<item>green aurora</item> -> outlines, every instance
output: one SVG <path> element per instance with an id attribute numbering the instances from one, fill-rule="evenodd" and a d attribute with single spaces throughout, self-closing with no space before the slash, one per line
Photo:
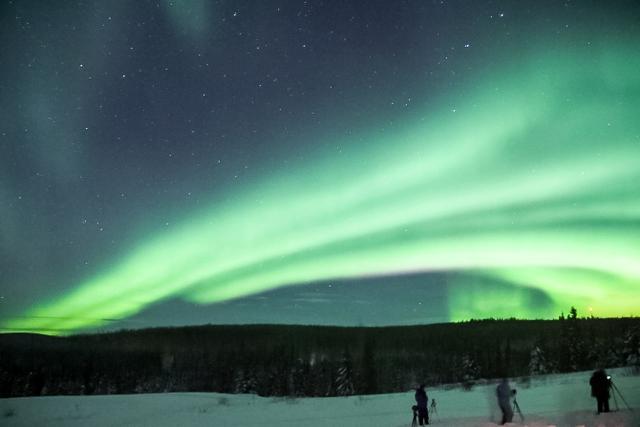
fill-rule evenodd
<path id="1" fill-rule="evenodd" d="M 56 299 L 35 305 L 21 317 L 7 320 L 1 326 L 8 329 L 47 333 L 67 333 L 103 325 L 106 319 L 129 317 L 154 304 L 174 297 L 205 305 L 286 286 L 339 278 L 356 278 L 419 272 L 451 272 L 458 286 L 452 288 L 449 311 L 451 320 L 493 316 L 550 317 L 574 304 L 583 311 L 592 308 L 601 316 L 639 315 L 640 283 L 640 54 L 618 42 L 567 51 L 550 51 L 503 64 L 456 94 L 449 93 L 425 112 L 390 130 L 330 143 L 342 149 L 317 153 L 303 169 L 278 171 L 187 218 L 176 230 L 153 236 L 115 263 Z M 533 297 L 546 301 L 538 310 L 530 304 Z"/>

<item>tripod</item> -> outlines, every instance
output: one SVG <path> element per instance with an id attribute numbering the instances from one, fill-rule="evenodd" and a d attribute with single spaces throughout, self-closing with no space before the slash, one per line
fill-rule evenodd
<path id="1" fill-rule="evenodd" d="M 613 391 L 612 396 L 613 394 L 614 402 L 616 407 L 616 411 L 620 410 L 619 409 L 618 402 L 617 403 L 616 393 L 621 399 L 627 408 L 628 409 L 632 412 L 633 412 L 632 408 L 629 405 L 613 381 L 610 379 L 609 381 L 610 387 Z"/>
<path id="2" fill-rule="evenodd" d="M 515 397 L 514 396 L 513 403 L 513 410 L 514 414 L 516 412 L 520 415 L 521 419 L 521 421 L 524 421 L 524 417 L 521 410 L 519 405 Z"/>

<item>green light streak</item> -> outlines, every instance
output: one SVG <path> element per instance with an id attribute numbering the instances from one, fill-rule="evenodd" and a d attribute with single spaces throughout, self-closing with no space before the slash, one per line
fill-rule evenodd
<path id="1" fill-rule="evenodd" d="M 6 321 L 2 327 L 31 331 L 71 331 L 102 325 L 101 319 L 131 316 L 153 303 L 177 297 L 204 304 L 235 298 L 287 285 L 330 279 L 435 271 L 458 271 L 458 282 L 469 281 L 466 295 L 462 285 L 451 297 L 451 318 L 516 316 L 545 317 L 561 306 L 597 307 L 597 315 L 639 315 L 636 302 L 640 291 L 640 176 L 640 56 L 611 45 L 607 54 L 540 55 L 527 65 L 484 81 L 483 89 L 441 103 L 458 106 L 454 114 L 449 107 L 424 113 L 427 120 L 387 133 L 369 135 L 367 145 L 342 140 L 343 152 L 318 154 L 315 162 L 300 170 L 278 172 L 253 187 L 231 195 L 226 203 L 214 206 L 185 222 L 179 229 L 150 239 L 124 258 L 120 264 L 76 286 L 62 298 L 31 308 L 23 318 Z M 532 291 L 547 298 L 539 311 L 527 300 Z M 519 288 L 506 292 L 505 282 Z M 516 296 L 503 305 L 505 295 Z"/>

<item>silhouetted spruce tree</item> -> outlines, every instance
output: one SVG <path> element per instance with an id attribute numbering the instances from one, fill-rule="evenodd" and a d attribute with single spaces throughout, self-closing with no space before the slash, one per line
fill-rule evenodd
<path id="1" fill-rule="evenodd" d="M 325 391 L 323 384 L 322 371 L 319 358 L 315 352 L 311 352 L 308 357 L 308 359 L 304 361 L 306 373 L 303 379 L 304 383 L 304 392 L 306 396 L 323 396 Z"/>
<path id="2" fill-rule="evenodd" d="M 88 395 L 93 394 L 95 387 L 93 375 L 94 371 L 93 363 L 93 359 L 90 355 L 84 362 L 82 368 L 82 380 L 83 384 L 82 388 L 83 394 Z"/>
<path id="3" fill-rule="evenodd" d="M 568 354 L 568 369 L 571 371 L 577 371 L 586 368 L 587 352 L 578 317 L 576 308 L 572 306 L 569 314 L 566 320 L 565 350 Z"/>
<path id="4" fill-rule="evenodd" d="M 622 354 L 622 361 L 624 365 L 634 366 L 635 368 L 640 369 L 640 328 L 638 327 L 628 328 L 625 334 L 623 339 Z"/>
<path id="5" fill-rule="evenodd" d="M 506 376 L 511 376 L 512 374 L 512 360 L 511 339 L 507 337 L 504 353 L 504 372 Z"/>
<path id="6" fill-rule="evenodd" d="M 533 376 L 547 374 L 549 371 L 545 354 L 540 346 L 536 345 L 531 351 L 530 355 L 529 370 L 529 374 Z"/>
<path id="7" fill-rule="evenodd" d="M 480 369 L 478 365 L 474 359 L 470 354 L 464 354 L 460 362 L 461 364 L 462 382 L 465 389 L 469 390 L 474 386 L 475 382 L 479 377 Z"/>
<path id="8" fill-rule="evenodd" d="M 371 339 L 367 339 L 364 344 L 362 360 L 361 364 L 362 368 L 361 381 L 362 387 L 360 392 L 364 394 L 372 394 L 377 392 L 377 377 L 374 353 L 374 344 Z"/>
<path id="9" fill-rule="evenodd" d="M 234 380 L 234 387 L 233 392 L 242 394 L 253 393 L 257 392 L 257 379 L 253 373 L 243 369 L 239 369 L 236 373 Z"/>
<path id="10" fill-rule="evenodd" d="M 347 349 L 343 354 L 340 366 L 339 366 L 335 383 L 336 383 L 335 388 L 337 396 L 346 396 L 354 394 L 353 373 L 353 368 L 352 359 L 350 354 Z"/>
<path id="11" fill-rule="evenodd" d="M 334 368 L 333 363 L 323 358 L 319 362 L 313 365 L 312 371 L 316 380 L 316 392 L 313 394 L 320 396 L 331 396 L 335 394 Z"/>
<path id="12" fill-rule="evenodd" d="M 308 383 L 312 380 L 310 373 L 309 365 L 301 358 L 297 358 L 291 369 L 289 379 L 289 392 L 291 396 L 307 396 L 310 388 Z"/>

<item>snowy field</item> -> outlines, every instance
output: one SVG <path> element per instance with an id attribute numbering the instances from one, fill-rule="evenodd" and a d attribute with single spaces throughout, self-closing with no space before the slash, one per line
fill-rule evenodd
<path id="1" fill-rule="evenodd" d="M 414 403 L 413 392 L 395 394 L 323 398 L 266 398 L 250 395 L 230 395 L 215 393 L 181 393 L 97 396 L 65 396 L 0 399 L 0 425 L 8 427 L 17 426 L 96 426 L 266 426 L 398 427 L 411 425 L 411 407 Z M 524 415 L 524 422 L 516 413 L 512 426 L 528 426 L 532 427 L 563 426 L 605 427 L 614 426 L 640 426 L 640 376 L 631 374 L 629 370 L 617 369 L 609 372 L 622 396 L 634 411 L 629 411 L 617 392 L 618 412 L 613 397 L 610 402 L 613 413 L 595 415 L 595 400 L 591 397 L 588 382 L 591 372 L 587 372 L 534 378 L 527 384 L 512 382 L 512 386 L 518 389 L 517 399 Z M 494 426 L 499 419 L 499 411 L 494 401 L 495 383 L 475 387 L 470 391 L 444 387 L 427 389 L 429 399 L 436 398 L 438 414 L 432 414 L 432 425 L 449 427 Z"/>

